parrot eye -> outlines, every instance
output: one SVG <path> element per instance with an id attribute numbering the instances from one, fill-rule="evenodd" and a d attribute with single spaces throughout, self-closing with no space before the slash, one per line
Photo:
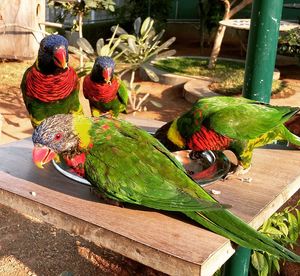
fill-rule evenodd
<path id="1" fill-rule="evenodd" d="M 57 133 L 54 137 L 55 142 L 56 141 L 59 141 L 62 137 L 63 136 L 62 133 Z"/>

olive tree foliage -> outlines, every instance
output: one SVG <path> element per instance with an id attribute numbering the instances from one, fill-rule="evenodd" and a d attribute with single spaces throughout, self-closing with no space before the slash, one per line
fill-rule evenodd
<path id="1" fill-rule="evenodd" d="M 114 0 L 48 0 L 49 6 L 53 6 L 55 8 L 60 8 L 63 10 L 64 18 L 68 14 L 70 14 L 76 18 L 73 23 L 73 29 L 78 30 L 79 34 L 79 38 L 83 38 L 82 29 L 83 21 L 83 17 L 89 15 L 90 11 L 95 10 L 107 10 L 111 12 L 115 12 L 115 4 Z M 81 57 L 80 62 L 81 66 L 83 65 L 83 61 Z"/>
<path id="2" fill-rule="evenodd" d="M 117 66 L 117 70 L 120 76 L 122 76 L 128 72 L 130 75 L 130 80 L 128 84 L 129 100 L 133 111 L 140 111 L 143 104 L 149 96 L 149 92 L 143 96 L 138 95 L 140 86 L 134 84 L 137 71 L 144 71 L 147 76 L 153 81 L 158 82 L 159 78 L 155 72 L 155 69 L 153 63 L 156 59 L 165 58 L 173 55 L 177 52 L 174 50 L 169 50 L 169 46 L 174 42 L 176 38 L 172 37 L 162 43 L 162 38 L 165 30 L 162 30 L 157 34 L 154 28 L 154 20 L 148 16 L 143 22 L 140 17 L 135 20 L 133 25 L 134 29 L 134 33 L 132 34 L 127 33 L 124 29 L 117 25 L 112 27 L 113 34 L 107 43 L 102 38 L 97 41 L 95 50 L 85 38 L 79 38 L 77 42 L 78 46 L 83 50 L 83 52 L 75 48 L 71 47 L 70 50 L 82 56 L 88 60 L 83 69 L 81 76 L 87 74 L 91 69 L 94 59 L 98 56 L 111 56 L 115 61 Z M 158 106 L 159 104 L 152 101 L 154 105 Z"/>
<path id="3" fill-rule="evenodd" d="M 225 11 L 224 13 L 223 20 L 227 20 L 231 18 L 240 11 L 247 6 L 252 3 L 252 0 L 219 0 L 222 1 L 225 7 Z M 212 69 L 213 68 L 214 68 L 219 54 L 220 52 L 221 46 L 225 32 L 226 28 L 227 27 L 223 25 L 219 25 L 215 38 L 213 48 L 210 57 L 208 68 Z"/>

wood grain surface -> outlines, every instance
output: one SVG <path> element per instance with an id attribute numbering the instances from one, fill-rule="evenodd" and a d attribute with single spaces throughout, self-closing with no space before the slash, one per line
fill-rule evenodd
<path id="1" fill-rule="evenodd" d="M 31 159 L 32 144 L 29 138 L 20 141 L 0 146 L 0 203 L 37 218 L 73 233 L 78 234 L 96 243 L 163 272 L 174 275 L 211 275 L 235 252 L 229 240 L 203 229 L 185 217 L 180 214 L 159 212 L 149 209 L 128 205 L 123 208 L 110 205 L 101 202 L 90 192 L 89 187 L 78 183 L 62 175 L 50 163 L 42 170 L 36 168 Z M 213 189 L 220 191 L 220 195 L 215 196 L 220 202 L 232 205 L 231 211 L 256 228 L 260 225 L 298 190 L 300 186 L 300 152 L 295 150 L 269 149 L 257 149 L 254 154 L 253 164 L 250 173 L 246 176 L 254 178 L 252 182 L 248 183 L 237 180 L 219 181 L 206 187 L 208 191 Z"/>

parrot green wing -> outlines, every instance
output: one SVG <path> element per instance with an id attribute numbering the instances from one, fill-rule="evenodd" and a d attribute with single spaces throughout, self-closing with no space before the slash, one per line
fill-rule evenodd
<path id="1" fill-rule="evenodd" d="M 243 140 L 246 139 L 253 139 L 272 130 L 273 129 L 286 121 L 300 109 L 297 108 L 272 106 L 260 103 L 252 102 L 249 103 L 226 107 L 216 112 L 209 117 L 208 120 L 209 127 L 220 134 L 235 139 Z"/>
<path id="2" fill-rule="evenodd" d="M 79 81 L 77 84 L 68 96 L 62 99 L 45 102 L 37 98 L 27 96 L 26 84 L 26 80 L 28 72 L 35 66 L 33 65 L 26 70 L 23 76 L 20 87 L 22 92 L 23 99 L 27 110 L 30 116 L 31 122 L 34 127 L 40 124 L 44 119 L 57 114 L 64 114 L 73 113 L 79 115 L 83 114 L 83 110 L 79 100 Z"/>
<path id="3" fill-rule="evenodd" d="M 188 138 L 192 136 L 196 132 L 200 130 L 202 125 L 203 121 L 211 116 L 211 115 L 228 107 L 239 106 L 254 102 L 255 101 L 240 97 L 235 97 L 217 96 L 215 97 L 211 97 L 203 98 L 199 100 L 193 105 L 191 109 L 179 117 L 177 121 L 177 127 L 180 133 L 183 137 Z"/>
<path id="4" fill-rule="evenodd" d="M 96 186 L 110 198 L 120 201 L 147 206 L 152 208 L 173 211 L 198 211 L 219 208 L 222 206 L 217 202 L 192 180 L 187 176 L 183 167 L 166 149 L 160 142 L 144 131 L 125 122 L 115 121 L 112 126 L 110 120 L 95 129 L 91 136 L 93 139 L 93 148 L 90 150 L 85 163 L 85 171 L 88 180 Z"/>
<path id="5" fill-rule="evenodd" d="M 128 92 L 127 88 L 125 84 L 122 80 L 119 80 L 119 84 L 120 84 L 118 91 L 118 97 L 121 103 L 125 105 L 126 107 L 128 103 Z"/>

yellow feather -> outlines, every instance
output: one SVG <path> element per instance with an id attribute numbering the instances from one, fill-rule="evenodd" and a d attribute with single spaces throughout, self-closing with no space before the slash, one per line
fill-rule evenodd
<path id="1" fill-rule="evenodd" d="M 185 141 L 183 137 L 180 134 L 177 128 L 177 120 L 178 119 L 174 120 L 169 129 L 167 135 L 168 139 L 174 143 L 176 145 L 181 148 L 184 148 L 185 146 Z"/>
<path id="2" fill-rule="evenodd" d="M 80 145 L 78 145 L 82 148 L 86 148 L 89 146 L 90 142 L 90 136 L 89 131 L 92 125 L 92 124 L 91 120 L 83 116 L 74 116 L 74 131 L 80 138 Z"/>

